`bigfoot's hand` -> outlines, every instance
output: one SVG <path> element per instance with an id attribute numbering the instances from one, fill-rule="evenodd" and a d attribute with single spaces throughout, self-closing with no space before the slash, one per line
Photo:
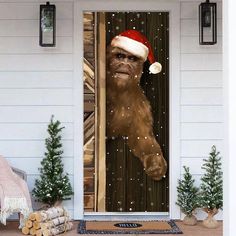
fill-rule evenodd
<path id="1" fill-rule="evenodd" d="M 162 155 L 156 154 L 148 154 L 150 155 L 146 155 L 141 159 L 143 159 L 143 163 L 145 170 L 145 171 L 149 177 L 150 176 L 152 179 L 156 180 L 160 180 L 166 173 L 167 169 L 167 165 L 166 161 L 163 157 Z"/>

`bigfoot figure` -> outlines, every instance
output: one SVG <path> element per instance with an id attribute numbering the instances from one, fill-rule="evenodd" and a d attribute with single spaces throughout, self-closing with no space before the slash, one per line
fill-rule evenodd
<path id="1" fill-rule="evenodd" d="M 146 38 L 140 32 L 133 30 L 128 30 L 113 39 L 107 49 L 107 75 L 106 79 L 107 91 L 107 137 L 124 136 L 127 138 L 128 145 L 134 155 L 138 157 L 143 164 L 146 173 L 155 180 L 159 180 L 165 175 L 167 168 L 167 164 L 163 156 L 160 146 L 157 142 L 153 133 L 153 120 L 150 105 L 139 84 L 143 69 L 143 65 L 147 58 L 151 64 L 150 68 L 150 73 L 157 73 L 161 71 L 161 65 L 155 61 L 150 45 Z"/>

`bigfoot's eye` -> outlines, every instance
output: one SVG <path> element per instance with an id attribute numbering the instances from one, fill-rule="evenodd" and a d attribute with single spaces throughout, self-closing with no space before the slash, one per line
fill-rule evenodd
<path id="1" fill-rule="evenodd" d="M 128 58 L 129 60 L 134 62 L 138 60 L 138 57 L 134 56 L 128 56 Z"/>
<path id="2" fill-rule="evenodd" d="M 126 56 L 126 55 L 121 53 L 117 53 L 116 56 L 116 58 L 120 59 L 124 59 Z"/>

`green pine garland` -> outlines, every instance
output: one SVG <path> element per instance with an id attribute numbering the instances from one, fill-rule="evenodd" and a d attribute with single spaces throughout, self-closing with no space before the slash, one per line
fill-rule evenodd
<path id="1" fill-rule="evenodd" d="M 209 155 L 209 159 L 204 159 L 204 163 L 202 167 L 205 171 L 205 173 L 201 179 L 200 191 L 199 204 L 202 208 L 209 210 L 218 209 L 222 209 L 223 203 L 223 177 L 222 179 L 223 174 L 221 170 L 221 157 L 219 157 L 220 152 L 216 151 L 216 146 L 212 146 L 212 149 Z"/>
<path id="2" fill-rule="evenodd" d="M 45 141 L 47 151 L 44 158 L 41 162 L 42 168 L 40 168 L 40 178 L 35 181 L 35 187 L 32 192 L 34 197 L 39 201 L 52 206 L 58 201 L 69 199 L 69 197 L 73 194 L 71 185 L 67 173 L 65 175 L 63 172 L 64 167 L 62 161 L 61 156 L 63 153 L 62 149 L 61 136 L 60 134 L 64 127 L 61 127 L 61 123 L 58 120 L 54 122 L 54 116 L 52 116 L 47 130 L 49 134 L 49 136 Z"/>
<path id="3" fill-rule="evenodd" d="M 193 179 L 191 173 L 190 175 L 189 167 L 183 166 L 185 172 L 182 180 L 179 180 L 178 183 L 177 192 L 178 192 L 176 205 L 177 204 L 180 207 L 181 211 L 186 215 L 190 217 L 192 216 L 193 212 L 197 207 L 198 206 L 197 203 L 198 203 L 197 196 L 198 188 L 194 186 L 194 184 L 195 180 Z"/>

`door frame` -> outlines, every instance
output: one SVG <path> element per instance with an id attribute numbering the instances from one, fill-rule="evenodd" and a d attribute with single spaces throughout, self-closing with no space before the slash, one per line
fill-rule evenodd
<path id="1" fill-rule="evenodd" d="M 180 2 L 166 2 L 154 0 L 148 0 L 144 1 L 134 0 L 125 1 L 121 0 L 113 1 L 99 0 L 99 4 L 97 0 L 74 0 L 74 47 L 73 52 L 74 58 L 74 77 L 73 90 L 74 112 L 74 220 L 87 218 L 92 219 L 111 219 L 127 218 L 132 219 L 142 217 L 145 215 L 145 219 L 156 219 L 158 216 L 163 218 L 164 216 L 169 217 L 172 219 L 180 219 L 180 211 L 175 203 L 177 199 L 177 192 L 176 188 L 181 174 L 180 167 Z M 125 213 L 100 212 L 88 213 L 84 213 L 83 187 L 83 171 L 77 171 L 79 170 L 83 170 L 83 140 L 82 136 L 83 132 L 83 11 L 169 11 L 169 38 L 170 42 L 169 47 L 169 103 L 169 189 L 169 213 L 147 212 L 141 213 L 137 212 Z"/>

